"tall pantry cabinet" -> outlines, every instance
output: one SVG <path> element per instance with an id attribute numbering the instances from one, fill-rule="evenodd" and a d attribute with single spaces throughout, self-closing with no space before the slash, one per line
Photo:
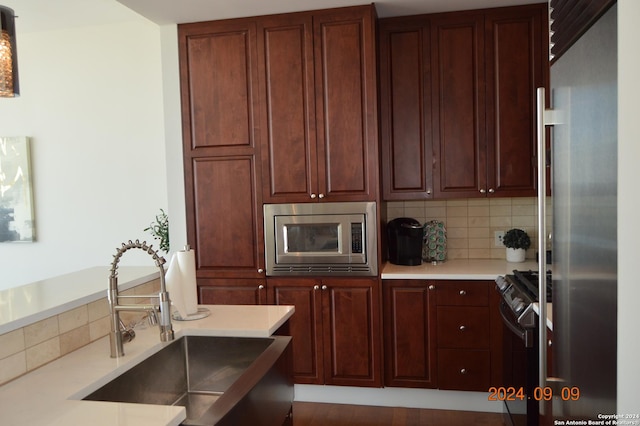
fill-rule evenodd
<path id="1" fill-rule="evenodd" d="M 373 5 L 179 25 L 178 29 L 180 54 L 188 239 L 197 252 L 196 271 L 201 303 L 251 304 L 256 303 L 295 304 L 296 314 L 288 321 L 293 343 L 295 377 L 298 382 L 379 386 L 382 382 L 378 278 L 277 278 L 264 276 L 263 203 L 378 201 L 378 135 L 375 25 L 376 16 Z"/>
<path id="2" fill-rule="evenodd" d="M 195 250 L 198 285 L 201 303 L 211 303 L 217 294 L 229 303 L 241 303 L 260 298 L 265 286 L 261 186 L 261 165 L 258 127 L 260 104 L 257 63 L 256 26 L 254 20 L 242 20 L 207 22 L 178 26 L 180 63 L 183 139 L 188 241 Z M 226 288 L 216 286 L 223 277 Z"/>

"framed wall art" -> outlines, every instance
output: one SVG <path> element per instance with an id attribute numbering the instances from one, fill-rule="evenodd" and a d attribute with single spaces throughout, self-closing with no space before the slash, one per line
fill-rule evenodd
<path id="1" fill-rule="evenodd" d="M 30 146 L 28 137 L 0 137 L 0 243 L 7 242 L 35 242 L 35 225 L 33 203 L 33 196 L 30 161 Z"/>

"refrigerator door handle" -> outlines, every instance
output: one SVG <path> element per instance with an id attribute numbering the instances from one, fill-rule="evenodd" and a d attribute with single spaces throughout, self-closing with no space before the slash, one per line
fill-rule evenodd
<path id="1" fill-rule="evenodd" d="M 546 94 L 545 87 L 537 88 L 537 106 L 536 129 L 537 133 L 538 207 L 538 249 L 541 254 L 546 245 L 546 190 L 547 186 L 546 177 L 546 126 L 562 124 L 562 112 L 545 108 L 546 102 Z M 546 291 L 547 285 L 546 262 L 545 256 L 539 256 L 538 267 L 539 280 L 538 284 L 539 304 L 539 363 L 539 387 L 543 388 L 554 383 L 557 379 L 547 377 L 547 329 L 546 325 L 547 311 Z M 540 414 L 544 416 L 545 406 L 544 401 L 540 401 L 539 408 Z"/>
<path id="2" fill-rule="evenodd" d="M 545 235 L 546 231 L 546 143 L 545 116 L 545 87 L 537 88 L 537 117 L 536 121 L 537 137 L 537 165 L 538 201 L 537 205 L 538 219 L 538 251 L 542 250 L 546 245 Z M 539 324 L 539 380 L 538 386 L 542 388 L 546 387 L 547 357 L 546 347 L 547 335 L 546 320 L 547 316 L 546 291 L 546 261 L 539 255 L 538 263 Z M 544 405 L 540 404 L 541 415 L 543 413 Z"/>

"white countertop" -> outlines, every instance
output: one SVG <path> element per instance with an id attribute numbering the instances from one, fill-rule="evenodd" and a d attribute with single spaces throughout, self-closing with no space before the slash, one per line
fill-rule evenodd
<path id="1" fill-rule="evenodd" d="M 500 275 L 510 274 L 515 269 L 522 270 L 537 269 L 537 262 L 531 260 L 519 263 L 511 263 L 504 260 L 462 259 L 458 260 L 449 260 L 445 262 L 434 265 L 430 263 L 423 263 L 422 265 L 410 266 L 395 265 L 388 262 L 383 266 L 381 275 L 382 279 L 434 279 L 451 280 L 455 279 L 472 280 L 493 280 Z"/>
<path id="2" fill-rule="evenodd" d="M 110 266 L 90 268 L 76 272 L 43 280 L 17 287 L 0 291 L 0 334 L 6 333 L 58 314 L 106 297 L 110 272 Z M 155 279 L 159 278 L 159 269 L 154 266 L 120 266 L 118 270 L 118 281 L 120 291 L 126 290 L 130 288 Z"/>
<path id="3" fill-rule="evenodd" d="M 160 341 L 157 327 L 136 328 L 136 337 L 132 342 L 125 344 L 125 356 L 117 359 L 110 358 L 108 336 L 96 341 L 0 387 L 0 412 L 2 425 L 88 425 L 97 426 L 133 425 L 140 426 L 177 425 L 187 416 L 184 407 L 87 401 L 81 399 L 168 344 Z M 294 313 L 294 306 L 258 305 L 205 305 L 212 312 L 209 317 L 197 321 L 173 322 L 176 339 L 188 335 L 232 336 L 247 337 L 269 337 Z"/>

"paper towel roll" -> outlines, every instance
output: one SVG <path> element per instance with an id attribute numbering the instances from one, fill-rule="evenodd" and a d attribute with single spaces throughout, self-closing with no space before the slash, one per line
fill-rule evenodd
<path id="1" fill-rule="evenodd" d="M 172 303 L 183 318 L 198 312 L 197 303 L 197 291 L 195 261 L 195 254 L 193 250 L 183 250 L 174 254 L 172 258 L 167 272 L 165 278 L 167 289 Z"/>

